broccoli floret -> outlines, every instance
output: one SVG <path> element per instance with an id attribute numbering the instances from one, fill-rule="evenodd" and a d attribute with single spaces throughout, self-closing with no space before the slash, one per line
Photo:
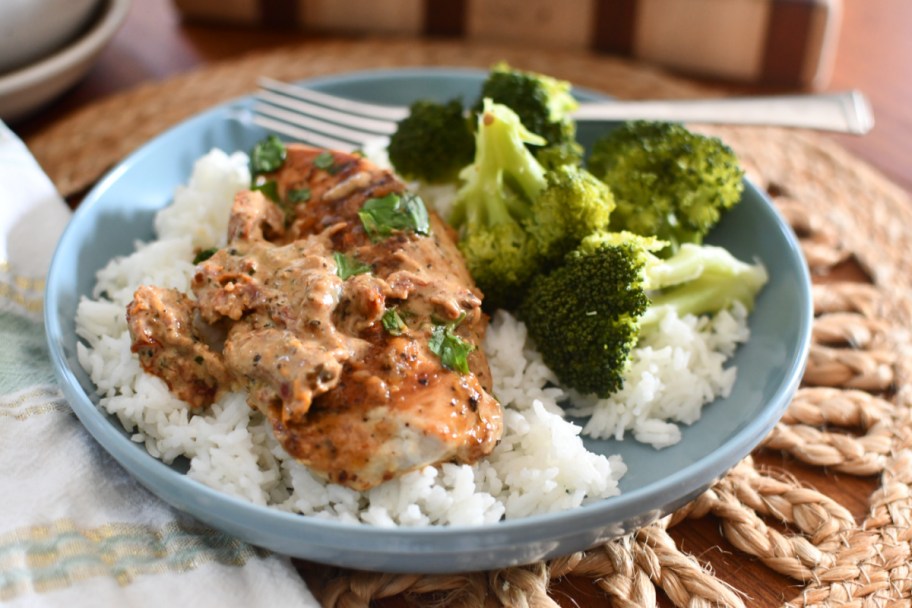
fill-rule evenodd
<path id="1" fill-rule="evenodd" d="M 460 177 L 464 182 L 457 194 L 449 220 L 451 224 L 462 232 L 459 244 L 473 278 L 482 290 L 489 305 L 508 306 L 515 301 L 516 293 L 538 270 L 540 256 L 534 243 L 521 224 L 531 215 L 531 204 L 547 186 L 545 170 L 526 149 L 525 144 L 542 144 L 543 139 L 527 130 L 510 108 L 485 99 L 476 132 L 476 151 L 474 161 L 462 170 Z"/>
<path id="2" fill-rule="evenodd" d="M 546 170 L 527 149 L 526 144 L 543 144 L 543 139 L 527 130 L 509 107 L 486 100 L 476 129 L 476 159 L 460 173 L 464 182 L 457 194 L 449 220 L 461 233 L 459 244 L 473 277 L 485 295 L 486 307 L 515 308 L 531 278 L 577 245 L 582 238 L 596 230 L 606 229 L 613 204 L 608 188 L 583 169 L 573 166 L 563 166 L 553 171 Z"/>
<path id="3" fill-rule="evenodd" d="M 409 115 L 399 123 L 389 142 L 388 151 L 390 161 L 398 173 L 408 179 L 416 179 L 432 183 L 454 181 L 462 168 L 472 161 L 474 154 L 474 134 L 461 102 L 454 99 L 444 104 L 428 100 L 418 100 L 411 105 Z"/>
<path id="4" fill-rule="evenodd" d="M 583 152 L 581 147 L 576 141 L 576 124 L 570 114 L 578 108 L 578 103 L 571 93 L 571 86 L 569 82 L 538 73 L 511 68 L 508 64 L 501 62 L 492 68 L 482 86 L 480 97 L 474 109 L 480 111 L 484 98 L 491 98 L 494 102 L 506 105 L 516 112 L 525 127 L 546 140 L 543 145 L 532 150 L 537 159 L 549 168 L 561 164 L 581 164 Z"/>
<path id="5" fill-rule="evenodd" d="M 501 223 L 477 227 L 469 232 L 459 241 L 459 247 L 463 254 L 472 277 L 484 295 L 483 305 L 488 310 L 499 308 L 514 309 L 520 300 L 525 287 L 538 270 L 539 256 L 535 243 L 519 224 L 511 219 Z"/>
<path id="6" fill-rule="evenodd" d="M 546 173 L 547 186 L 533 203 L 531 216 L 524 224 L 537 243 L 544 262 L 550 265 L 560 261 L 563 256 L 573 249 L 587 236 L 595 232 L 608 229 L 611 213 L 615 205 L 610 189 L 586 170 L 572 165 L 563 165 Z"/>
<path id="7" fill-rule="evenodd" d="M 601 232 L 586 237 L 577 248 L 566 256 L 561 266 L 533 280 L 520 307 L 520 315 L 545 362 L 565 386 L 583 393 L 594 393 L 604 398 L 622 388 L 632 351 L 641 336 L 658 328 L 657 306 L 670 306 L 680 314 L 710 314 L 729 307 L 736 301 L 750 308 L 758 291 L 767 280 L 763 266 L 742 263 L 722 248 L 689 244 L 667 260 L 656 255 L 666 244 L 653 237 L 644 237 L 626 232 Z"/>
<path id="8" fill-rule="evenodd" d="M 532 281 L 520 310 L 520 315 L 546 364 L 557 376 L 563 385 L 583 393 L 611 394 L 622 386 L 630 355 L 639 337 L 639 318 L 645 313 L 649 302 L 643 283 L 644 266 L 647 262 L 646 249 L 635 240 L 625 243 L 599 247 L 591 251 L 583 246 L 567 255 L 561 267 Z"/>
<path id="9" fill-rule="evenodd" d="M 664 254 L 671 254 L 682 243 L 702 243 L 704 237 L 718 222 L 723 212 L 739 202 L 743 188 L 743 173 L 735 153 L 719 139 L 694 133 L 675 123 L 636 121 L 626 123 L 595 142 L 587 167 L 612 189 L 617 206 L 612 216 L 611 227 L 614 231 L 624 230 L 647 236 L 655 236 L 670 243 L 670 248 Z"/>
<path id="10" fill-rule="evenodd" d="M 548 169 L 554 169 L 564 166 L 572 166 L 581 167 L 583 164 L 583 155 L 584 151 L 582 146 L 576 142 L 564 142 L 534 149 L 533 152 L 538 162 Z"/>

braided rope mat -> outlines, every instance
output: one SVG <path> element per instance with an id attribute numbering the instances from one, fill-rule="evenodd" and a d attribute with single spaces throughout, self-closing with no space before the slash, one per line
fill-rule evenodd
<path id="1" fill-rule="evenodd" d="M 698 498 L 675 513 L 631 535 L 590 550 L 542 563 L 490 572 L 432 576 L 365 573 L 302 563 L 298 567 L 325 606 L 404 605 L 408 598 L 450 606 L 536 606 L 581 605 L 560 581 L 588 580 L 602 605 L 627 606 L 733 606 L 758 605 L 736 585 L 741 564 L 765 568 L 783 581 L 782 588 L 770 591 L 763 605 L 808 606 L 894 606 L 912 602 L 912 431 L 910 365 L 912 306 L 912 256 L 903 230 L 912 224 L 912 204 L 905 192 L 820 134 L 769 128 L 711 128 L 738 152 L 754 182 L 766 189 L 797 233 L 815 281 L 814 296 L 816 315 L 813 344 L 803 383 L 786 414 L 759 449 Z M 463 65 L 485 67 L 500 59 L 622 97 L 690 97 L 720 93 L 642 66 L 611 57 L 494 46 L 465 46 L 449 41 L 318 41 L 244 57 L 121 93 L 68 116 L 26 141 L 64 196 L 78 196 L 115 162 L 160 131 L 213 104 L 254 91 L 258 75 L 297 79 L 360 69 L 414 65 Z M 736 573 L 713 574 L 704 560 L 681 547 L 676 530 L 714 520 L 731 552 L 726 559 Z M 850 509 L 801 479 L 868 479 L 864 513 L 854 517 Z M 760 465 L 775 454 L 782 472 Z M 849 266 L 862 270 L 849 278 L 840 270 Z"/>

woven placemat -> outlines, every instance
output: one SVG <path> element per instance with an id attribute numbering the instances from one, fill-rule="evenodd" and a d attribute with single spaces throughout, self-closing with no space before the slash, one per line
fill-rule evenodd
<path id="1" fill-rule="evenodd" d="M 728 561 L 757 561 L 789 582 L 782 594 L 787 606 L 906 606 L 912 597 L 912 417 L 909 412 L 912 310 L 912 257 L 904 230 L 912 224 L 912 203 L 906 193 L 824 136 L 810 132 L 764 128 L 713 127 L 738 152 L 754 181 L 768 192 L 798 234 L 813 277 L 816 314 L 813 345 L 803 382 L 787 413 L 756 454 L 787 453 L 785 473 L 771 473 L 749 456 L 695 501 L 657 523 L 601 547 L 530 566 L 451 576 L 396 575 L 356 572 L 301 562 L 299 568 L 325 606 L 366 606 L 374 599 L 386 606 L 412 596 L 453 606 L 572 606 L 575 600 L 553 582 L 566 577 L 589 579 L 614 606 L 650 606 L 662 598 L 678 606 L 755 605 L 736 585 L 712 574 L 701 559 L 675 544 L 669 529 L 712 516 L 735 552 Z M 65 196 L 77 197 L 120 159 L 156 134 L 212 104 L 255 91 L 257 76 L 297 79 L 361 69 L 404 66 L 488 66 L 501 58 L 519 67 L 541 71 L 623 98 L 693 97 L 721 93 L 625 60 L 602 56 L 495 46 L 467 46 L 447 41 L 344 40 L 314 42 L 241 58 L 119 94 L 67 116 L 25 142 Z M 844 505 L 801 482 L 802 472 L 819 466 L 826 474 L 877 479 L 860 522 Z M 863 271 L 866 280 L 844 280 L 839 269 L 850 263 Z"/>

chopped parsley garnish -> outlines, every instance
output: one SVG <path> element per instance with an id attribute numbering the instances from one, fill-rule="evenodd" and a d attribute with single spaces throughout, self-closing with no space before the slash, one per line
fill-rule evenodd
<path id="1" fill-rule="evenodd" d="M 456 321 L 448 324 L 438 324 L 434 326 L 429 343 L 429 349 L 440 358 L 442 365 L 446 368 L 464 374 L 468 374 L 469 370 L 467 356 L 475 349 L 474 345 L 455 334 L 455 328 L 461 323 L 465 316 L 464 312 Z"/>
<path id="2" fill-rule="evenodd" d="M 375 242 L 389 236 L 394 232 L 409 230 L 422 235 L 428 235 L 430 231 L 429 217 L 425 205 L 419 196 L 409 193 L 401 195 L 391 193 L 384 197 L 368 199 L 363 205 L 358 214 L 364 228 L 371 240 Z"/>
<path id="3" fill-rule="evenodd" d="M 276 180 L 263 180 L 261 179 L 254 182 L 251 186 L 251 190 L 256 191 L 260 191 L 265 196 L 274 202 L 278 203 L 279 201 L 278 186 Z"/>
<path id="4" fill-rule="evenodd" d="M 385 310 L 382 316 L 381 321 L 383 328 L 390 334 L 394 336 L 399 336 L 403 334 L 407 327 L 404 321 L 395 308 L 390 308 Z"/>
<path id="5" fill-rule="evenodd" d="M 198 264 L 210 258 L 218 251 L 218 247 L 210 247 L 212 248 L 205 249 L 198 252 L 193 259 L 193 265 Z"/>
<path id="6" fill-rule="evenodd" d="M 332 174 L 336 173 L 338 169 L 335 164 L 335 160 L 331 152 L 325 151 L 322 152 L 315 158 L 313 163 L 315 167 L 326 171 Z"/>
<path id="7" fill-rule="evenodd" d="M 303 186 L 302 188 L 290 189 L 287 196 L 289 202 L 295 204 L 310 201 L 312 194 L 311 189 Z"/>
<path id="8" fill-rule="evenodd" d="M 277 170 L 284 164 L 287 153 L 286 147 L 279 137 L 275 135 L 270 135 L 253 146 L 250 156 L 250 168 L 253 175 L 271 172 Z"/>
<path id="9" fill-rule="evenodd" d="M 352 276 L 368 273 L 372 270 L 370 265 L 361 262 L 355 258 L 347 256 L 340 252 L 333 252 L 333 256 L 337 268 L 336 273 L 343 281 Z"/>

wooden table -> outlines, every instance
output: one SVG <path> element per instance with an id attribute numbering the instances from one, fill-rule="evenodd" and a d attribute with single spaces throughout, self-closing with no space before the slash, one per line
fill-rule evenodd
<path id="1" fill-rule="evenodd" d="M 839 46 L 833 76 L 826 90 L 861 89 L 871 99 L 877 123 L 873 131 L 864 137 L 833 135 L 834 140 L 912 193 L 912 115 L 906 108 L 912 94 L 910 67 L 912 60 L 912 3 L 907 0 L 846 0 Z M 147 81 L 165 78 L 215 61 L 234 58 L 255 50 L 265 50 L 308 39 L 302 33 L 182 24 L 170 0 L 137 0 L 124 26 L 104 52 L 85 80 L 50 108 L 13 127 L 24 139 L 69 112 L 105 97 Z M 791 582 L 759 565 L 733 557 L 733 551 L 718 531 L 711 517 L 690 525 L 675 527 L 672 532 L 681 547 L 711 564 L 717 574 L 748 594 L 748 605 L 777 605 L 789 597 Z M 807 480 L 845 505 L 860 520 L 867 509 L 867 498 L 877 483 L 874 479 L 837 478 L 809 468 Z M 578 600 L 572 605 L 583 605 L 590 593 L 570 581 L 564 583 Z M 782 456 L 765 456 L 762 463 L 781 468 Z M 739 86 L 737 91 L 774 92 L 758 88 Z M 594 593 L 591 605 L 602 605 Z"/>

